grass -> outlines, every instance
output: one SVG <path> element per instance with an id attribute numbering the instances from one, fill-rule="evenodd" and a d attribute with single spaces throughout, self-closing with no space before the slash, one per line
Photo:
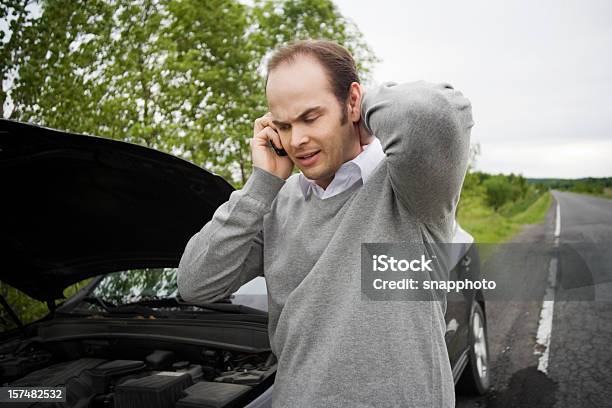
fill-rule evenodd
<path id="1" fill-rule="evenodd" d="M 509 240 L 520 231 L 525 224 L 534 224 L 543 222 L 552 201 L 551 195 L 548 191 L 541 195 L 530 205 L 525 210 L 510 216 L 505 216 L 495 211 L 484 203 L 484 194 L 480 194 L 478 190 L 467 194 L 461 198 L 460 207 L 457 218 L 460 226 L 474 236 L 475 241 L 481 243 L 501 243 Z"/>
<path id="2" fill-rule="evenodd" d="M 461 197 L 460 208 L 457 217 L 459 224 L 472 235 L 477 243 L 500 243 L 508 241 L 514 236 L 521 231 L 524 225 L 542 223 L 552 202 L 552 195 L 547 191 L 541 195 L 522 211 L 516 211 L 525 207 L 524 202 L 517 203 L 517 208 L 506 208 L 506 213 L 513 214 L 504 216 L 485 204 L 484 195 L 477 192 L 469 193 Z M 485 262 L 494 253 L 495 245 L 479 245 L 481 262 Z"/>
<path id="3" fill-rule="evenodd" d="M 527 208 L 527 210 L 514 216 L 511 218 L 512 222 L 517 223 L 521 225 L 526 224 L 537 224 L 543 222 L 550 206 L 552 202 L 552 196 L 550 192 L 546 192 L 539 197 L 532 205 Z"/>

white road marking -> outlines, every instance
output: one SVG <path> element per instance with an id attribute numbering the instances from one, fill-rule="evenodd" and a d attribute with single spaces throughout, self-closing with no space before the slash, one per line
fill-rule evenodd
<path id="1" fill-rule="evenodd" d="M 560 219 L 561 221 L 560 214 L 560 205 L 557 201 L 556 214 L 555 230 L 554 233 L 555 245 L 558 245 L 558 240 L 559 240 L 561 224 Z"/>
<path id="2" fill-rule="evenodd" d="M 549 263 L 549 268 L 548 281 L 541 311 L 534 354 L 539 355 L 538 370 L 547 373 L 548 366 L 552 327 L 554 308 L 554 303 L 555 291 L 558 268 L 558 260 L 555 254 Z M 557 201 L 554 237 L 554 247 L 558 249 L 561 227 L 560 206 Z"/>

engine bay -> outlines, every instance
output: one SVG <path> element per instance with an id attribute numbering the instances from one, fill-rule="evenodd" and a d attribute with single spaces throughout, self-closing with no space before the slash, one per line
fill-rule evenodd
<path id="1" fill-rule="evenodd" d="M 21 387 L 66 387 L 66 403 L 33 403 L 28 406 L 103 407 L 150 407 L 243 407 L 272 385 L 276 368 L 276 359 L 269 349 L 261 346 L 260 335 L 266 331 L 265 325 L 253 324 L 249 331 L 245 329 L 245 322 L 240 322 L 241 331 L 233 333 L 234 325 L 227 321 L 214 324 L 163 325 L 164 329 L 153 327 L 155 335 L 147 335 L 143 327 L 161 323 L 142 321 L 138 325 L 103 322 L 79 322 L 80 330 L 76 329 L 74 321 L 44 323 L 37 328 L 35 336 L 5 342 L 0 348 L 0 377 L 2 386 Z M 227 338 L 212 341 L 196 334 L 200 328 L 202 336 L 214 327 Z M 193 337 L 185 337 L 187 332 Z"/>

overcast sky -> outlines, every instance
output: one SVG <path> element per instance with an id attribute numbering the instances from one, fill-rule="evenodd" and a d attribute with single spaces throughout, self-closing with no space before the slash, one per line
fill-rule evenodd
<path id="1" fill-rule="evenodd" d="M 449 82 L 471 100 L 475 123 L 471 141 L 480 143 L 482 152 L 475 167 L 486 172 L 520 173 L 528 177 L 559 177 L 612 176 L 612 23 L 612 1 L 420 1 L 379 0 L 375 1 L 334 0 L 343 14 L 355 22 L 374 51 L 382 60 L 375 69 L 374 80 L 378 82 L 424 80 Z"/>

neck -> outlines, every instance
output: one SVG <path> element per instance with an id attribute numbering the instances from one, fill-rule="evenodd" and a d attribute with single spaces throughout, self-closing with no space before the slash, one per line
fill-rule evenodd
<path id="1" fill-rule="evenodd" d="M 315 180 L 314 182 L 324 190 L 326 189 L 333 180 L 335 176 L 335 174 L 330 177 L 330 178 L 323 180 Z"/>

